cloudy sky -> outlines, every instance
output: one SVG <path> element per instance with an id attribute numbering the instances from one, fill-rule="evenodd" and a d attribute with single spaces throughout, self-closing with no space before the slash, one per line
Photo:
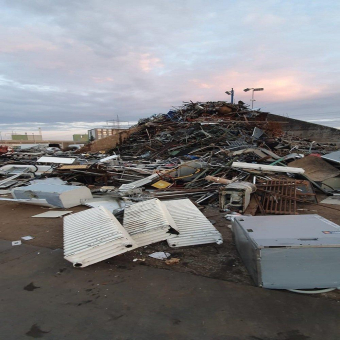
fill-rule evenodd
<path id="1" fill-rule="evenodd" d="M 249 103 L 250 94 L 242 91 L 245 87 L 264 87 L 265 91 L 256 93 L 255 107 L 278 114 L 340 127 L 339 91 L 340 87 L 340 1 L 325 1 L 226 0 L 174 0 L 170 1 L 158 0 L 0 0 L 1 7 L 0 28 L 1 43 L 0 48 L 0 128 L 2 139 L 8 138 L 11 131 L 32 133 L 41 127 L 45 138 L 69 138 L 74 132 L 83 132 L 90 127 L 99 127 L 119 115 L 119 119 L 132 122 L 155 113 L 165 112 L 184 101 L 227 100 L 228 96 L 224 92 L 234 86 L 237 99 Z"/>

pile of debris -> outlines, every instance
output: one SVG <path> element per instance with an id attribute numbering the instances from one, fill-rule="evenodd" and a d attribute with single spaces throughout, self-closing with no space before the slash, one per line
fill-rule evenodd
<path id="1" fill-rule="evenodd" d="M 4 196 L 0 199 L 51 207 L 68 208 L 78 205 L 89 206 L 88 210 L 64 217 L 64 257 L 78 267 L 83 267 L 153 243 L 166 241 L 169 247 L 195 246 L 210 243 L 222 244 L 223 240 L 221 235 L 200 210 L 208 205 L 226 213 L 227 220 L 240 221 L 240 216 L 247 216 L 247 220 L 257 215 L 297 215 L 299 204 L 340 204 L 340 152 L 334 143 L 316 143 L 311 140 L 289 137 L 283 133 L 279 123 L 267 121 L 267 113 L 251 110 L 243 103 L 233 104 L 222 102 L 190 102 L 163 114 L 140 120 L 129 137 L 109 150 L 93 153 L 80 150 L 47 152 L 27 150 L 20 155 L 7 153 L 2 154 L 3 165 L 0 169 L 0 193 Z M 328 195 L 325 201 L 318 203 L 318 194 Z"/>

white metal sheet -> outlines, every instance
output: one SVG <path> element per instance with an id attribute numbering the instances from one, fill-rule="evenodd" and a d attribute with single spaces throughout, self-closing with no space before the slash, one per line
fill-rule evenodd
<path id="1" fill-rule="evenodd" d="M 125 207 L 131 204 L 133 202 L 127 202 L 122 200 L 118 198 L 113 198 L 109 196 L 108 197 L 104 196 L 106 197 L 101 197 L 90 199 L 82 200 L 82 204 L 86 206 L 95 208 L 100 206 L 104 207 L 108 210 L 114 214 L 116 214 L 121 211 L 125 209 Z"/>
<path id="2" fill-rule="evenodd" d="M 116 218 L 106 209 L 102 207 L 94 208 L 64 217 L 64 255 L 65 259 L 73 263 L 74 267 L 84 267 L 104 260 L 126 252 L 136 248 L 137 244 L 129 235 Z"/>
<path id="3" fill-rule="evenodd" d="M 47 212 L 46 212 L 32 216 L 32 217 L 39 218 L 58 218 L 68 214 L 72 213 L 72 211 L 49 211 Z"/>
<path id="4" fill-rule="evenodd" d="M 36 161 L 39 163 L 45 163 L 62 164 L 73 164 L 76 160 L 76 158 L 69 158 L 57 157 L 53 157 L 43 156 Z"/>
<path id="5" fill-rule="evenodd" d="M 139 247 L 166 240 L 172 233 L 178 234 L 178 228 L 176 224 L 163 203 L 157 199 L 150 200 L 138 203 L 126 208 L 124 212 L 124 227 L 135 241 Z"/>
<path id="6" fill-rule="evenodd" d="M 340 195 L 334 195 L 336 196 L 332 196 L 328 197 L 320 202 L 320 203 L 325 204 L 329 204 L 340 205 Z"/>
<path id="7" fill-rule="evenodd" d="M 168 237 L 167 241 L 170 247 L 179 247 L 213 243 L 222 244 L 223 240 L 222 236 L 219 232 L 189 199 L 183 199 L 179 200 L 163 201 L 170 214 L 173 218 L 179 230 L 179 235 L 172 235 Z"/>
<path id="8" fill-rule="evenodd" d="M 121 192 L 125 192 L 136 188 L 139 188 L 145 185 L 150 183 L 154 180 L 158 178 L 159 178 L 158 174 L 153 174 L 147 177 L 130 183 L 121 185 L 119 188 L 120 193 Z"/>

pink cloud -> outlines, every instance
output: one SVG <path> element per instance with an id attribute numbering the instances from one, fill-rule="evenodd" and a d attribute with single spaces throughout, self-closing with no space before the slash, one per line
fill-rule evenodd
<path id="1" fill-rule="evenodd" d="M 113 82 L 114 80 L 113 78 L 109 77 L 92 77 L 92 79 L 93 79 L 95 83 L 100 83 Z"/>
<path id="2" fill-rule="evenodd" d="M 151 54 L 147 53 L 140 55 L 140 59 L 139 64 L 142 71 L 147 72 L 151 71 L 152 69 L 162 67 L 164 66 L 159 58 L 151 56 Z"/>
<path id="3" fill-rule="evenodd" d="M 24 31 L 20 31 L 16 29 L 9 29 L 9 30 L 2 26 L 0 26 L 0 37 L 1 41 L 0 50 L 1 53 L 11 53 L 33 51 L 53 51 L 57 50 L 57 46 L 48 41 L 39 38 L 32 32 L 28 30 Z"/>
<path id="4" fill-rule="evenodd" d="M 246 98 L 248 95 L 243 92 L 243 89 L 247 87 L 263 87 L 264 91 L 255 95 L 267 102 L 287 101 L 301 99 L 308 99 L 324 92 L 328 90 L 328 86 L 320 84 L 316 87 L 316 81 L 308 74 L 301 72 L 287 70 L 286 72 L 280 70 L 265 74 L 258 72 L 243 71 L 243 72 L 232 71 L 222 72 L 221 74 L 202 79 L 196 79 L 189 81 L 195 84 L 195 88 L 207 89 L 212 96 L 215 93 L 222 94 L 233 86 L 237 94 L 237 98 Z"/>

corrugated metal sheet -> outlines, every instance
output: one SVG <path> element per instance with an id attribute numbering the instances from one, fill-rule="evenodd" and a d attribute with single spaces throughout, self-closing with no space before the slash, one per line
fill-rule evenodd
<path id="1" fill-rule="evenodd" d="M 166 240 L 171 233 L 178 233 L 178 228 L 175 223 L 164 204 L 157 199 L 150 200 L 138 203 L 126 208 L 124 214 L 124 227 L 137 244 L 139 247 Z"/>
<path id="2" fill-rule="evenodd" d="M 150 183 L 159 177 L 158 174 L 153 174 L 147 177 L 130 183 L 121 185 L 119 188 L 120 193 L 121 192 L 125 192 L 133 189 L 138 188 Z"/>
<path id="3" fill-rule="evenodd" d="M 64 217 L 64 255 L 65 259 L 71 262 L 77 267 L 85 267 L 131 250 L 137 247 L 136 243 L 129 235 L 119 222 L 109 211 L 102 207 L 98 207 L 68 216 Z"/>
<path id="4" fill-rule="evenodd" d="M 212 243 L 222 244 L 223 240 L 222 236 L 218 231 L 211 223 L 188 198 L 180 200 L 165 201 L 163 202 L 177 225 L 179 231 L 179 235 L 171 235 L 167 240 L 170 247 L 177 247 L 188 246 Z"/>

